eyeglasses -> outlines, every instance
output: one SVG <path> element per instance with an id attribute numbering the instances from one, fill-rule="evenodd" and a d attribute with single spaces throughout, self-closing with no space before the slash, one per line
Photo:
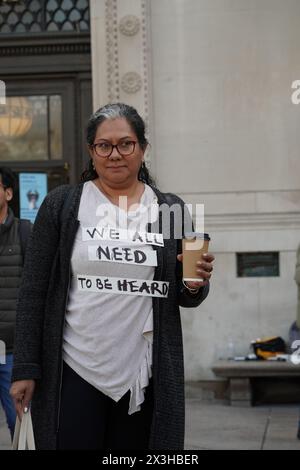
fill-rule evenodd
<path id="1" fill-rule="evenodd" d="M 0 182 L 0 187 L 2 187 L 5 191 L 7 188 L 7 186 L 6 186 L 1 183 Z"/>
<path id="2" fill-rule="evenodd" d="M 116 148 L 118 152 L 121 156 L 128 156 L 134 153 L 136 144 L 138 142 L 132 141 L 125 141 L 121 142 L 116 145 L 114 145 L 109 142 L 102 142 L 90 145 L 90 146 L 95 152 L 99 157 L 106 158 L 110 157 L 112 153 L 114 148 Z"/>

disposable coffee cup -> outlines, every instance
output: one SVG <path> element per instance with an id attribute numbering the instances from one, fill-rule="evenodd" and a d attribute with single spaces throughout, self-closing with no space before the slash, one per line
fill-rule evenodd
<path id="1" fill-rule="evenodd" d="M 210 239 L 209 234 L 205 233 L 191 232 L 186 234 L 182 241 L 183 267 L 183 281 L 202 281 L 202 279 L 197 272 L 198 267 L 196 263 L 202 259 L 202 254 L 208 252 L 208 250 Z"/>

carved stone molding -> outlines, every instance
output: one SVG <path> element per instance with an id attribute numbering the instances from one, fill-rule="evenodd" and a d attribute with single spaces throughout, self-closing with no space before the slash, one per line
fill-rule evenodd
<path id="1" fill-rule="evenodd" d="M 147 41 L 146 16 L 147 0 L 140 0 L 141 10 L 141 18 L 132 14 L 124 15 L 118 23 L 118 10 L 119 0 L 105 0 L 105 16 L 106 38 L 106 65 L 107 97 L 109 102 L 114 102 L 120 100 L 120 88 L 125 92 L 129 94 L 133 94 L 143 89 L 144 99 L 144 117 L 147 125 L 148 123 L 149 106 L 148 91 L 148 64 Z M 141 37 L 140 42 L 142 57 L 141 66 L 141 70 L 131 71 L 122 76 L 122 80 L 120 80 L 119 61 L 119 42 L 118 37 L 119 31 L 123 34 L 130 36 L 136 35 L 141 29 Z"/>
<path id="2" fill-rule="evenodd" d="M 105 4 L 106 14 L 106 51 L 107 73 L 107 79 L 108 99 L 111 103 L 119 100 L 119 71 L 118 48 L 118 36 L 117 13 L 117 0 L 106 0 Z"/>
<path id="3" fill-rule="evenodd" d="M 33 45 L 26 45 L 0 46 L 0 57 L 21 56 L 43 55 L 64 54 L 83 54 L 90 53 L 90 44 L 76 44 L 68 43 L 70 44 L 63 43 L 65 44 L 55 44 Z"/>
<path id="4" fill-rule="evenodd" d="M 141 24 L 140 20 L 137 16 L 133 15 L 126 15 L 121 19 L 119 27 L 121 33 L 127 36 L 133 36 L 137 34 L 139 32 Z"/>
<path id="5" fill-rule="evenodd" d="M 142 76 L 144 95 L 144 117 L 147 129 L 150 127 L 149 118 L 150 120 L 149 111 L 149 83 L 148 79 L 150 72 L 149 66 L 148 45 L 149 38 L 148 36 L 146 16 L 147 18 L 147 0 L 141 0 L 142 16 L 142 46 L 143 72 L 143 78 Z M 150 158 L 147 154 L 146 159 L 150 161 Z"/>
<path id="6" fill-rule="evenodd" d="M 110 102 L 123 101 L 136 107 L 143 117 L 146 124 L 146 128 L 151 132 L 152 127 L 150 123 L 151 105 L 151 86 L 149 86 L 149 77 L 151 77 L 150 30 L 150 0 L 133 0 L 126 2 L 122 0 L 90 0 L 91 6 L 92 49 L 93 65 L 93 86 L 94 108 L 98 107 Z M 151 160 L 150 156 L 145 156 L 146 163 Z M 153 140 L 148 136 L 150 141 Z"/>
<path id="7" fill-rule="evenodd" d="M 142 86 L 142 79 L 140 75 L 136 72 L 127 72 L 122 78 L 121 82 L 121 86 L 122 90 L 129 94 L 132 94 L 137 92 L 141 90 Z"/>
<path id="8" fill-rule="evenodd" d="M 242 214 L 220 215 L 211 215 L 207 214 L 205 215 L 206 221 L 212 231 L 246 231 L 273 230 L 282 230 L 284 226 L 284 230 L 300 229 L 300 212 L 295 213 L 278 213 L 270 214 L 266 213 L 260 214 Z"/>

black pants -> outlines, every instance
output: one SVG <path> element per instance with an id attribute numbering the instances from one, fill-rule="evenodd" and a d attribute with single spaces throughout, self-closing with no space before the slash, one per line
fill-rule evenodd
<path id="1" fill-rule="evenodd" d="M 63 376 L 61 396 L 60 419 L 57 446 L 59 450 L 105 450 L 116 449 L 143 450 L 148 449 L 153 410 L 153 384 L 151 378 L 145 394 L 145 401 L 141 406 L 141 410 L 130 415 L 128 414 L 130 390 L 117 402 L 102 393 L 83 379 L 64 362 L 63 369 Z"/>

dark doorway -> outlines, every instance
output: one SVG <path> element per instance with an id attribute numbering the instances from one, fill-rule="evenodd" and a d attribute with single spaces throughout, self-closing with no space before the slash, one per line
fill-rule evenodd
<path id="1" fill-rule="evenodd" d="M 55 0 L 34 0 L 9 3 L 5 5 L 0 3 L 0 79 L 6 84 L 6 105 L 0 105 L 0 166 L 10 166 L 16 173 L 47 173 L 48 191 L 59 185 L 67 183 L 75 184 L 79 179 L 87 159 L 85 140 L 85 127 L 92 110 L 90 38 L 89 27 L 89 0 Z M 18 201 L 15 201 L 15 211 L 18 216 Z"/>

